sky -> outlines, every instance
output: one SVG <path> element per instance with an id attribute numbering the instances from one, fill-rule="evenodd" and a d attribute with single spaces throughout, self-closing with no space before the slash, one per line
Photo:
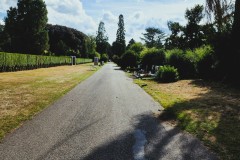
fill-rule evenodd
<path id="1" fill-rule="evenodd" d="M 112 43 L 116 38 L 117 26 L 119 14 L 123 14 L 124 18 L 126 34 L 126 40 L 127 42 L 132 38 L 137 41 L 140 41 L 140 38 L 145 31 L 146 27 L 156 27 L 162 29 L 164 32 L 169 33 L 167 26 L 167 21 L 174 21 L 178 22 L 183 25 L 187 23 L 184 17 L 184 14 L 187 8 L 191 8 L 198 4 L 205 5 L 205 0 L 44 0 L 47 6 L 48 12 L 48 23 L 62 25 L 74 28 L 88 35 L 95 35 L 100 21 L 103 21 L 105 24 L 106 31 L 109 38 L 109 42 Z M 3 20 L 6 15 L 6 11 L 12 6 L 15 7 L 17 4 L 17 0 L 0 0 L 0 23 L 4 24 Z"/>

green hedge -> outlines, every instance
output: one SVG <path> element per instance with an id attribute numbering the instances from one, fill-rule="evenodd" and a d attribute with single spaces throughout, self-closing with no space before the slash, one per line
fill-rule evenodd
<path id="1" fill-rule="evenodd" d="M 0 52 L 0 72 L 16 71 L 33 69 L 40 68 L 57 66 L 64 65 L 70 65 L 72 64 L 72 60 L 71 57 L 63 56 L 57 57 L 59 56 L 52 56 L 32 55 L 26 54 L 10 53 Z M 77 57 L 76 64 L 79 64 L 92 62 L 92 59 L 78 58 Z"/>

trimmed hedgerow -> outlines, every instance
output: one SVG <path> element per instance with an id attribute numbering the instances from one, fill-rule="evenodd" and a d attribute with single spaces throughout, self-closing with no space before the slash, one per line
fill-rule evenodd
<path id="1" fill-rule="evenodd" d="M 0 52 L 0 72 L 15 71 L 26 70 L 40 68 L 45 67 L 49 67 L 63 65 L 70 65 L 72 61 L 71 57 L 63 56 L 57 57 L 59 56 L 52 56 L 32 55 L 26 54 L 10 53 Z M 93 61 L 91 59 L 77 58 L 76 63 L 79 64 L 91 62 Z"/>

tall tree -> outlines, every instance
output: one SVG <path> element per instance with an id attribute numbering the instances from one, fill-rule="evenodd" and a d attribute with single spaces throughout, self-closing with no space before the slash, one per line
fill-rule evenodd
<path id="1" fill-rule="evenodd" d="M 92 35 L 89 35 L 87 39 L 86 37 L 86 46 L 87 54 L 88 54 L 90 58 L 94 58 L 96 51 L 96 37 Z"/>
<path id="2" fill-rule="evenodd" d="M 119 57 L 123 55 L 124 54 L 126 49 L 125 34 L 124 19 L 123 15 L 121 14 L 119 17 L 118 28 L 116 36 L 116 40 L 117 41 L 113 42 L 112 47 L 113 54 L 118 55 Z"/>
<path id="3" fill-rule="evenodd" d="M 8 34 L 10 38 L 11 46 L 12 51 L 16 52 L 25 53 L 39 54 L 43 54 L 46 49 L 47 51 L 49 47 L 48 42 L 48 33 L 46 29 L 47 21 L 48 21 L 47 14 L 47 10 L 45 2 L 42 0 L 18 0 L 17 6 L 16 8 L 12 8 L 12 6 L 7 12 L 7 16 L 5 19 L 5 30 L 7 34 Z"/>
<path id="4" fill-rule="evenodd" d="M 206 0 L 206 11 L 209 18 L 210 19 L 212 18 L 212 14 L 210 13 L 213 13 L 214 17 L 213 15 L 217 28 L 218 32 L 223 32 L 229 29 L 229 24 L 230 24 L 232 20 L 233 10 L 234 12 L 234 6 L 232 2 L 233 1 L 225 0 Z"/>
<path id="5" fill-rule="evenodd" d="M 165 47 L 168 49 L 179 48 L 183 49 L 185 45 L 184 39 L 183 36 L 183 28 L 185 27 L 181 26 L 178 22 L 174 22 L 170 21 L 168 23 L 168 27 L 171 32 L 171 35 L 166 39 L 165 43 Z"/>
<path id="6" fill-rule="evenodd" d="M 136 43 L 134 39 L 132 38 L 129 42 L 126 48 L 127 49 L 129 49 L 131 45 L 135 44 Z"/>
<path id="7" fill-rule="evenodd" d="M 108 45 L 108 39 L 105 28 L 104 24 L 105 23 L 101 21 L 99 24 L 99 25 L 96 38 L 96 51 L 100 53 L 101 54 L 107 53 Z"/>
<path id="8" fill-rule="evenodd" d="M 201 27 L 199 24 L 201 20 L 202 20 L 204 16 L 203 11 L 204 7 L 200 5 L 196 5 L 195 7 L 191 9 L 187 9 L 185 14 L 185 18 L 186 18 L 188 22 L 185 28 L 185 32 L 187 47 L 191 48 L 189 49 L 195 49 L 193 48 L 200 47 L 202 44 L 203 46 L 203 34 L 201 31 Z"/>
<path id="9" fill-rule="evenodd" d="M 229 79 L 229 80 L 237 82 L 239 86 L 240 84 L 240 79 L 237 73 L 239 72 L 240 54 L 240 47 L 239 43 L 240 31 L 240 0 L 235 0 L 235 6 L 234 13 L 233 22 L 230 40 L 231 44 L 229 46 L 229 39 L 224 39 L 223 43 L 220 43 L 223 45 L 219 45 L 218 51 L 221 53 L 224 48 L 226 53 L 222 53 L 221 57 L 219 56 L 220 58 L 220 62 L 224 64 L 223 69 L 227 68 L 226 70 L 226 74 Z M 211 12 L 217 15 L 220 10 L 224 10 L 223 6 L 225 6 L 230 2 L 227 0 L 206 0 L 206 7 L 207 11 L 211 13 Z M 221 48 L 225 46 L 223 49 Z"/>
<path id="10" fill-rule="evenodd" d="M 159 48 L 163 47 L 163 46 L 162 42 L 165 37 L 165 33 L 161 30 L 157 28 L 151 27 L 147 28 L 146 29 L 146 33 L 143 33 L 144 38 L 140 38 L 144 41 L 145 41 L 147 47 L 150 48 L 154 47 Z"/>

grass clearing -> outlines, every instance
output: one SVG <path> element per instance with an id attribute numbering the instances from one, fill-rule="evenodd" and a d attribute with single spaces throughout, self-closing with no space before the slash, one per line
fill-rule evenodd
<path id="1" fill-rule="evenodd" d="M 134 82 L 140 86 L 166 109 L 159 115 L 160 120 L 161 120 L 173 123 L 182 129 L 195 135 L 208 147 L 215 152 L 219 154 L 220 158 L 226 160 L 239 160 L 240 154 L 240 91 L 218 83 L 207 82 L 202 80 L 183 80 L 173 83 L 159 83 L 152 80 L 143 80 L 135 79 Z"/>
<path id="2" fill-rule="evenodd" d="M 39 112 L 69 91 L 79 83 L 87 78 L 93 74 L 97 70 L 92 70 L 91 64 L 81 64 L 83 65 L 69 66 L 64 66 L 38 69 L 34 70 L 15 72 L 0 73 L 0 140 L 8 133 L 22 124 L 23 121 L 30 119 Z"/>

